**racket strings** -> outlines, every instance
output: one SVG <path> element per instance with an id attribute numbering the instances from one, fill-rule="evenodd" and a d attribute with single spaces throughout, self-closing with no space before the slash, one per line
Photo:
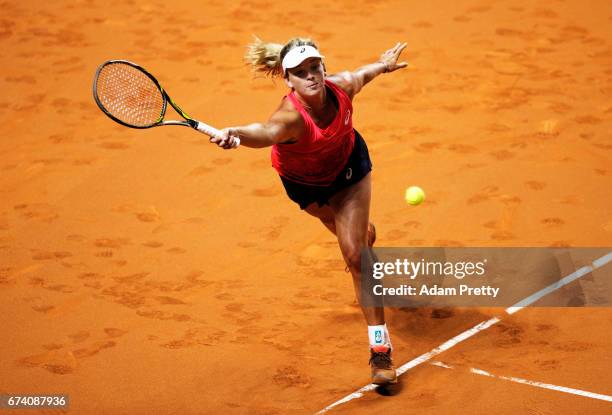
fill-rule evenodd
<path id="1" fill-rule="evenodd" d="M 118 62 L 106 65 L 99 73 L 96 85 L 96 93 L 100 102 L 108 113 L 125 123 L 139 127 L 151 126 L 162 119 L 165 107 L 163 95 L 156 84 L 144 73 L 138 69 L 126 64 Z"/>

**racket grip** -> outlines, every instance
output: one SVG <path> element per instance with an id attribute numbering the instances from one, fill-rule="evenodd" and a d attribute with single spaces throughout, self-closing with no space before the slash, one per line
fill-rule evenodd
<path id="1" fill-rule="evenodd" d="M 221 135 L 221 131 L 205 123 L 196 120 L 196 124 L 195 128 L 199 131 L 211 137 L 217 137 Z M 234 148 L 236 148 L 240 146 L 240 139 L 236 137 L 235 140 L 236 140 L 236 144 Z"/>

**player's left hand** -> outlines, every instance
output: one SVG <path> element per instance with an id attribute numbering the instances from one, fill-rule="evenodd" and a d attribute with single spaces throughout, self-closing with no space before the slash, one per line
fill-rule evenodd
<path id="1" fill-rule="evenodd" d="M 406 47 L 407 43 L 402 43 L 398 42 L 394 47 L 384 52 L 380 57 L 379 62 L 383 63 L 386 68 L 385 72 L 392 72 L 405 67 L 409 64 L 406 62 L 397 62 L 401 53 Z"/>

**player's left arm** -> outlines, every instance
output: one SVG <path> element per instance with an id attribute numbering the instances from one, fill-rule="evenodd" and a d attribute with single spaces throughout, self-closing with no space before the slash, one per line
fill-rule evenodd
<path id="1" fill-rule="evenodd" d="M 361 67 L 354 71 L 345 71 L 328 76 L 328 79 L 343 89 L 351 99 L 369 82 L 382 73 L 392 72 L 407 66 L 407 62 L 398 62 L 401 52 L 406 48 L 406 43 L 397 43 L 394 47 L 384 52 L 380 57 L 378 61 Z"/>

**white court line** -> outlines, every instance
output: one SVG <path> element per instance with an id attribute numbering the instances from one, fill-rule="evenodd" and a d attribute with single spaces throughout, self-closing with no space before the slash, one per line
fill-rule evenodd
<path id="1" fill-rule="evenodd" d="M 482 331 L 501 320 L 496 317 L 492 318 L 492 319 L 482 322 L 470 329 L 456 336 L 437 347 L 431 351 L 423 354 L 399 367 L 397 371 L 398 376 L 415 367 L 429 360 L 433 357 L 445 351 L 481 331 Z M 323 414 L 335 407 L 354 399 L 362 397 L 364 392 L 374 390 L 377 386 L 373 384 L 369 384 L 352 393 L 328 406 L 317 413 L 317 414 Z"/>
<path id="2" fill-rule="evenodd" d="M 550 293 L 562 287 L 591 272 L 595 269 L 602 267 L 612 260 L 612 252 L 611 252 L 593 261 L 591 266 L 585 266 L 572 273 L 558 281 L 522 300 L 512 306 L 507 308 L 506 311 L 509 314 L 513 314 L 523 308 L 535 302 Z"/>
<path id="3" fill-rule="evenodd" d="M 511 377 L 493 374 L 484 370 L 474 368 L 470 368 L 470 372 L 474 374 L 490 377 L 533 386 L 537 387 L 571 394 L 605 401 L 612 402 L 612 396 L 590 392 L 578 389 L 555 385 L 515 377 Z M 431 362 L 432 365 L 449 369 L 454 369 L 453 366 L 440 362 Z"/>
<path id="4" fill-rule="evenodd" d="M 592 261 L 592 266 L 585 266 L 543 289 L 522 300 L 505 310 L 507 314 L 513 314 L 559 288 L 587 274 L 593 270 L 602 267 L 612 260 L 612 252 Z M 429 352 L 423 354 L 399 367 L 397 370 L 398 376 L 415 367 L 429 360 L 433 357 L 447 350 L 465 340 L 501 321 L 500 317 L 494 317 L 490 319 L 482 322 L 447 341 Z M 364 393 L 376 389 L 376 385 L 369 384 L 348 395 L 317 412 L 316 415 L 321 415 L 340 405 L 362 397 Z"/>

